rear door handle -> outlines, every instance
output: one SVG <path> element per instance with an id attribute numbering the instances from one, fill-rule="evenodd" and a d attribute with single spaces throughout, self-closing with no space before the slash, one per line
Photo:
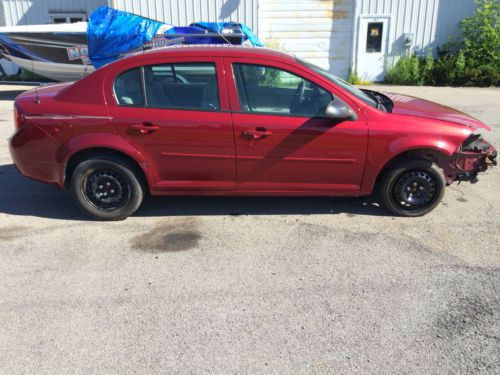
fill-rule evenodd
<path id="1" fill-rule="evenodd" d="M 160 129 L 160 127 L 150 122 L 144 122 L 141 124 L 134 124 L 129 127 L 129 129 L 130 129 L 141 134 L 148 134 L 156 131 Z"/>
<path id="2" fill-rule="evenodd" d="M 249 138 L 256 140 L 262 139 L 271 135 L 272 135 L 272 131 L 268 131 L 267 129 L 263 128 L 258 128 L 254 129 L 246 130 L 241 133 L 244 137 Z"/>

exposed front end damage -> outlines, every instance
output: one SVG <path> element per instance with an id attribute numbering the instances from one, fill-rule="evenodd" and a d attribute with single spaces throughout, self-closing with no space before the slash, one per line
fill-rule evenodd
<path id="1" fill-rule="evenodd" d="M 483 139 L 481 135 L 471 134 L 462 144 L 457 151 L 451 158 L 450 162 L 443 168 L 445 174 L 447 185 L 455 181 L 461 182 L 466 181 L 473 183 L 478 181 L 477 177 L 478 173 L 485 172 L 489 167 L 497 165 L 497 152 L 493 146 Z"/>

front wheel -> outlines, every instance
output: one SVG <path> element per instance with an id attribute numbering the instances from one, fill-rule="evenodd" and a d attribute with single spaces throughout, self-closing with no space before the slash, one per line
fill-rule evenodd
<path id="1" fill-rule="evenodd" d="M 134 213 L 140 206 L 144 197 L 144 189 L 134 169 L 123 160 L 109 156 L 101 156 L 82 161 L 76 168 L 72 176 L 71 183 L 71 189 L 73 197 L 77 205 L 88 215 L 99 220 L 122 220 Z"/>
<path id="2" fill-rule="evenodd" d="M 434 162 L 423 160 L 414 160 L 400 163 L 388 171 L 383 178 L 380 192 L 382 201 L 386 208 L 394 214 L 400 216 L 411 217 L 422 216 L 433 210 L 440 202 L 443 197 L 446 184 L 444 176 L 440 168 Z"/>

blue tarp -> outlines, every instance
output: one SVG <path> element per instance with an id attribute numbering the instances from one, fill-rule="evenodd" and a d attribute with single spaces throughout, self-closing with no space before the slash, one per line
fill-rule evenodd
<path id="1" fill-rule="evenodd" d="M 138 49 L 152 41 L 163 23 L 126 12 L 113 9 L 102 5 L 92 13 L 87 28 L 88 50 L 89 58 L 94 66 L 98 68 L 115 60 L 122 55 Z M 242 24 L 229 22 L 216 23 L 208 22 L 198 22 L 186 27 L 172 27 L 165 32 L 165 40 L 176 39 L 176 35 L 182 37 L 182 44 L 227 44 L 225 37 L 229 38 L 232 34 L 224 34 L 224 29 L 231 29 L 240 31 L 244 35 L 242 43 L 248 40 L 254 46 L 262 46 L 262 44 L 250 28 Z M 188 34 L 198 34 L 192 36 Z"/>
<path id="2" fill-rule="evenodd" d="M 98 68 L 114 60 L 123 54 L 139 48 L 146 43 L 151 41 L 163 23 L 142 17 L 129 13 L 113 9 L 102 5 L 93 12 L 88 23 L 87 29 L 87 33 L 89 57 L 93 65 Z"/>

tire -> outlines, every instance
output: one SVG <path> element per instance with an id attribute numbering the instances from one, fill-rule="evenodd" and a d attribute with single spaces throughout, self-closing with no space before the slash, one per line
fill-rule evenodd
<path id="1" fill-rule="evenodd" d="M 422 216 L 430 212 L 439 204 L 443 197 L 446 184 L 443 173 L 439 167 L 431 161 L 423 160 L 412 160 L 398 164 L 387 171 L 382 180 L 380 187 L 380 194 L 382 202 L 387 209 L 392 213 L 399 216 L 408 217 L 415 217 Z"/>
<path id="2" fill-rule="evenodd" d="M 70 189 L 75 202 L 85 214 L 95 219 L 107 221 L 113 221 L 122 220 L 133 214 L 140 207 L 145 195 L 145 188 L 134 167 L 121 158 L 107 155 L 102 155 L 83 161 L 77 165 L 72 175 Z"/>

